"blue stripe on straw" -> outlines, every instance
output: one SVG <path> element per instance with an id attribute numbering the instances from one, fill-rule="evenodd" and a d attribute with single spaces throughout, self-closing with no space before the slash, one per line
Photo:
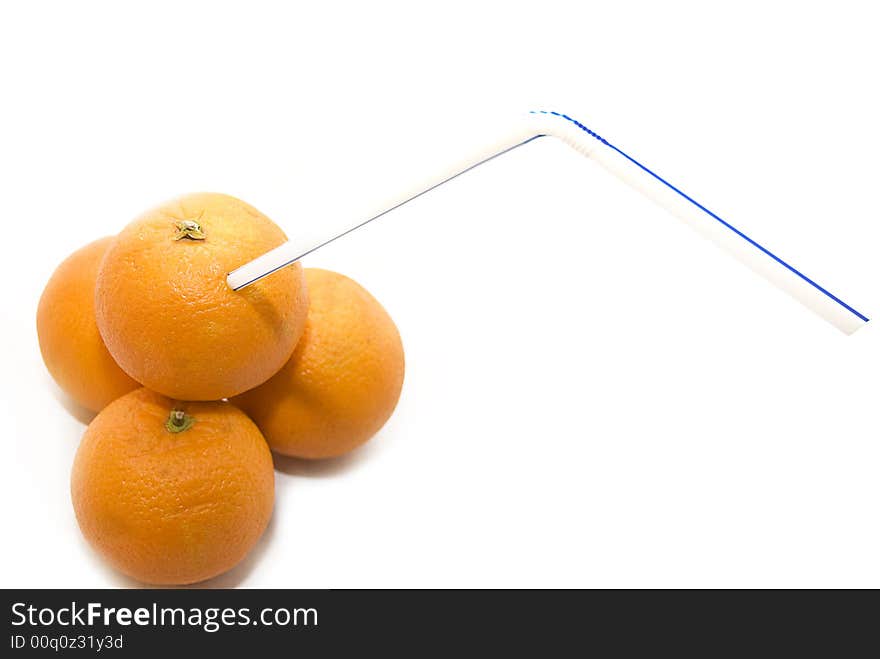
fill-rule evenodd
<path id="1" fill-rule="evenodd" d="M 820 285 L 799 271 L 769 250 L 717 215 L 626 153 L 609 142 L 573 118 L 559 112 L 538 110 L 540 111 L 531 111 L 532 114 L 539 114 L 552 115 L 569 121 L 591 136 L 620 154 L 672 190 L 717 221 L 803 280 L 862 320 L 868 322 L 869 318 L 862 314 Z"/>

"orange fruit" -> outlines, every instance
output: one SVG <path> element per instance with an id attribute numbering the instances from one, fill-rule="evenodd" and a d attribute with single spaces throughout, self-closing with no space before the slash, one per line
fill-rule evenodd
<path id="1" fill-rule="evenodd" d="M 91 243 L 73 253 L 58 266 L 46 286 L 39 301 L 37 313 L 37 330 L 41 354 L 48 370 L 59 386 L 79 405 L 96 412 L 118 397 L 140 386 L 117 365 L 106 348 L 96 325 L 94 301 L 96 279 L 100 263 L 113 239 L 107 237 Z"/>
<path id="2" fill-rule="evenodd" d="M 135 579 L 152 584 L 181 585 L 205 580 L 231 569 L 250 551 L 266 528 L 274 503 L 274 474 L 271 454 L 261 432 L 243 412 L 226 402 L 177 403 L 142 387 L 116 400 L 96 416 L 87 429 L 75 457 L 71 481 L 72 500 L 79 525 L 87 541 L 115 567 Z"/>
<path id="3" fill-rule="evenodd" d="M 227 195 L 204 193 L 187 195 L 145 213 L 124 228 L 108 251 L 98 275 L 96 287 L 96 321 L 107 348 L 125 372 L 149 388 L 173 398 L 183 400 L 214 400 L 232 396 L 262 383 L 281 368 L 291 354 L 303 328 L 308 304 L 302 268 L 297 263 L 237 292 L 226 286 L 226 274 L 287 240 L 279 227 L 250 205 Z"/>
<path id="4" fill-rule="evenodd" d="M 320 269 L 305 269 L 310 297 L 310 305 L 305 330 L 291 358 L 277 374 L 264 384 L 233 399 L 234 403 L 246 411 L 262 430 L 272 449 L 286 455 L 304 458 L 325 458 L 339 456 L 363 444 L 381 428 L 393 412 L 399 398 L 404 376 L 404 355 L 401 340 L 395 324 L 380 303 L 356 282 L 338 273 Z"/>

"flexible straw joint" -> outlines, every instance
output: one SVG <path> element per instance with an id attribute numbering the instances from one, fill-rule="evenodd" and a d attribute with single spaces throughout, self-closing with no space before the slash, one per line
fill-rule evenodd
<path id="1" fill-rule="evenodd" d="M 591 136 L 604 144 L 611 146 L 605 139 L 575 119 L 563 113 L 542 110 L 534 111 L 534 110 L 529 112 L 531 114 L 552 115 L 563 119 L 573 124 Z"/>

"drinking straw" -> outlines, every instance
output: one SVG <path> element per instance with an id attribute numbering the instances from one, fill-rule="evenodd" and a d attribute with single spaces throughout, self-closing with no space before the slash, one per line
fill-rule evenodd
<path id="1" fill-rule="evenodd" d="M 237 291 L 297 261 L 323 246 L 362 227 L 422 195 L 486 162 L 541 137 L 552 136 L 560 139 L 663 207 L 753 270 L 847 334 L 852 333 L 867 322 L 868 318 L 781 258 L 628 154 L 566 114 L 544 110 L 531 112 L 498 139 L 491 140 L 462 159 L 403 190 L 364 214 L 365 219 L 343 230 L 319 236 L 298 236 L 228 274 L 227 284 Z"/>

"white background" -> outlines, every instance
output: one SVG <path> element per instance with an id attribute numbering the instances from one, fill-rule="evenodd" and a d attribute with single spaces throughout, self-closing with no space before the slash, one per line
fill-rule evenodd
<path id="1" fill-rule="evenodd" d="M 398 411 L 377 438 L 346 460 L 319 464 L 279 461 L 275 520 L 244 564 L 207 585 L 256 587 L 471 586 L 689 587 L 880 586 L 880 554 L 877 400 L 880 332 L 871 325 L 847 338 L 563 144 L 541 139 L 451 183 L 309 258 L 306 263 L 349 274 L 373 292 L 395 318 L 405 342 L 408 374 Z M 210 189 L 240 196 L 270 215 L 291 234 L 323 217 L 352 217 L 420 172 L 431 173 L 474 125 L 506 122 L 533 107 L 564 110 L 650 166 L 868 315 L 880 313 L 876 155 L 880 149 L 876 20 L 869 2 L 611 3 L 260 3 L 4 3 L 0 13 L 0 177 L 3 282 L 0 477 L 4 540 L 0 544 L 0 586 L 135 586 L 103 564 L 81 539 L 68 497 L 69 468 L 84 424 L 66 408 L 39 357 L 33 318 L 40 291 L 58 262 L 81 244 L 117 231 L 140 211 L 178 193 Z"/>

